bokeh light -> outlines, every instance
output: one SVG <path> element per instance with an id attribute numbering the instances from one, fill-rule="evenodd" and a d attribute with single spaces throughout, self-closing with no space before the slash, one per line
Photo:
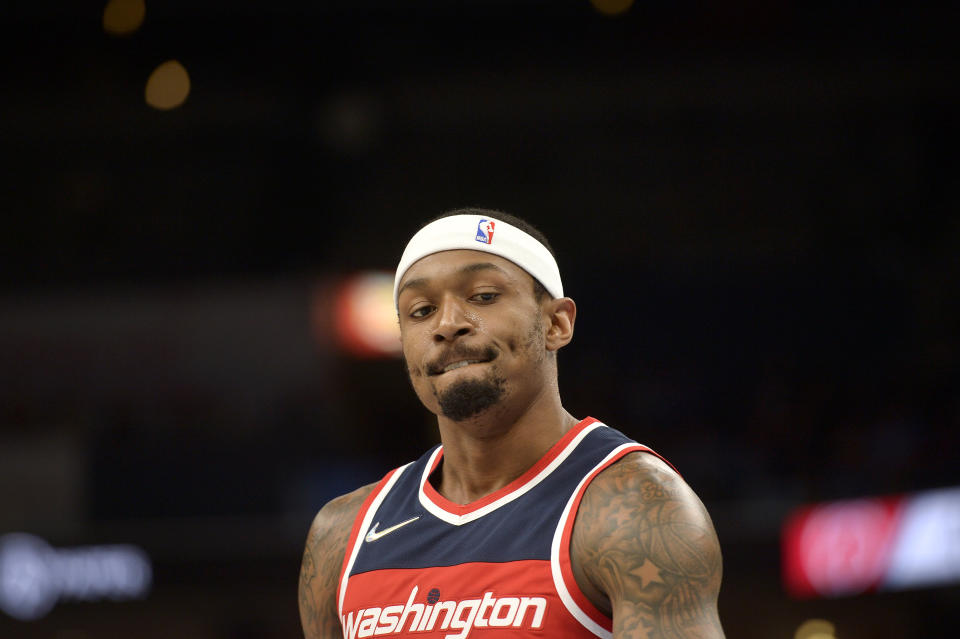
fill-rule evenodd
<path id="1" fill-rule="evenodd" d="M 188 97 L 190 90 L 190 81 L 188 73 L 181 63 L 175 60 L 171 60 L 161 64 L 152 72 L 147 81 L 145 92 L 145 99 L 150 106 L 162 110 L 168 110 L 180 106 Z"/>
<path id="2" fill-rule="evenodd" d="M 359 357 L 395 357 L 401 354 L 399 328 L 393 298 L 393 274 L 382 272 L 367 272 L 348 279 L 340 289 L 336 301 L 336 330 L 339 343 L 347 351 Z"/>
<path id="3" fill-rule="evenodd" d="M 826 620 L 820 619 L 809 619 L 799 626 L 794 635 L 794 639 L 836 639 L 834 624 Z"/>
<path id="4" fill-rule="evenodd" d="M 114 36 L 124 36 L 132 34 L 140 28 L 145 18 L 145 0 L 109 0 L 104 9 L 102 22 L 104 31 Z"/>
<path id="5" fill-rule="evenodd" d="M 590 0 L 594 8 L 599 12 L 603 14 L 612 16 L 622 14 L 628 11 L 633 4 L 635 0 Z"/>

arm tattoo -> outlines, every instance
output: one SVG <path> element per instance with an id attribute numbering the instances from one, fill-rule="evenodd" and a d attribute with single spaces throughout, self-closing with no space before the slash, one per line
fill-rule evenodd
<path id="1" fill-rule="evenodd" d="M 625 457 L 596 477 L 585 494 L 577 514 L 571 545 L 571 554 L 578 583 L 602 610 L 612 610 L 614 639 L 711 639 L 724 637 L 716 608 L 722 572 L 720 549 L 709 515 L 691 489 L 659 460 L 645 453 L 634 453 Z"/>
<path id="2" fill-rule="evenodd" d="M 371 484 L 330 502 L 318 513 L 309 532 L 302 560 L 299 584 L 299 609 L 305 639 L 332 639 L 343 636 L 338 613 L 337 590 L 339 576 L 351 528 L 361 505 L 375 485 Z"/>

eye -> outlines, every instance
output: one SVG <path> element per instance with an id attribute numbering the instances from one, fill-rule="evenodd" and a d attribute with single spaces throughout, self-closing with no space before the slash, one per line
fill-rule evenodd
<path id="1" fill-rule="evenodd" d="M 424 305 L 414 309 L 410 314 L 410 317 L 415 318 L 423 318 L 429 315 L 434 309 L 434 307 L 430 305 Z"/>
<path id="2" fill-rule="evenodd" d="M 473 301 L 483 303 L 491 303 L 501 294 L 496 292 L 482 292 L 474 295 L 470 298 Z"/>

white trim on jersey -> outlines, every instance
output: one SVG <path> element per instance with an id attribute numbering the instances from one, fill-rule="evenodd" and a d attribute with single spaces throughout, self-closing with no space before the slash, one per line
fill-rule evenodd
<path id="1" fill-rule="evenodd" d="M 460 515 L 449 512 L 434 502 L 425 494 L 424 487 L 442 449 L 438 448 L 431 456 L 422 474 L 418 494 L 421 505 L 429 512 L 436 517 L 447 523 L 458 526 L 468 523 L 477 519 L 524 495 L 549 476 L 576 448 L 583 439 L 596 428 L 607 427 L 603 422 L 595 421 L 578 433 L 558 455 L 540 472 L 526 483 L 500 498 L 474 511 Z"/>
<path id="2" fill-rule="evenodd" d="M 343 606 L 346 590 L 352 568 L 373 519 L 386 496 L 403 473 L 412 462 L 397 469 L 376 496 L 365 514 L 353 547 L 348 549 L 349 555 L 349 560 L 343 571 L 338 596 L 338 612 L 341 617 L 344 613 Z"/>
<path id="3" fill-rule="evenodd" d="M 573 504 L 586 482 L 591 479 L 595 472 L 629 449 L 638 450 L 646 450 L 642 446 L 635 443 L 625 443 L 615 448 L 600 462 L 589 471 L 585 475 L 571 495 L 558 522 L 551 547 L 551 571 L 556 590 L 561 600 L 571 615 L 586 628 L 602 639 L 612 639 L 612 633 L 598 624 L 575 602 L 568 589 L 564 580 L 560 564 L 560 552 L 564 530 L 569 518 L 576 515 L 571 512 Z"/>

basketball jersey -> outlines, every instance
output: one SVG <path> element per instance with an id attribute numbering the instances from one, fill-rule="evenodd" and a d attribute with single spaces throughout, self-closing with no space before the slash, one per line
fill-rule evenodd
<path id="1" fill-rule="evenodd" d="M 654 452 L 593 418 L 587 418 L 564 435 L 536 464 L 510 484 L 471 504 L 458 505 L 442 497 L 428 480 L 443 458 L 442 446 L 435 447 L 418 460 L 388 473 L 368 496 L 357 515 L 349 537 L 338 589 L 338 609 L 345 639 L 410 636 L 453 639 L 487 639 L 611 637 L 611 620 L 591 603 L 575 584 L 570 561 L 570 538 L 578 506 L 591 479 L 629 452 Z"/>

